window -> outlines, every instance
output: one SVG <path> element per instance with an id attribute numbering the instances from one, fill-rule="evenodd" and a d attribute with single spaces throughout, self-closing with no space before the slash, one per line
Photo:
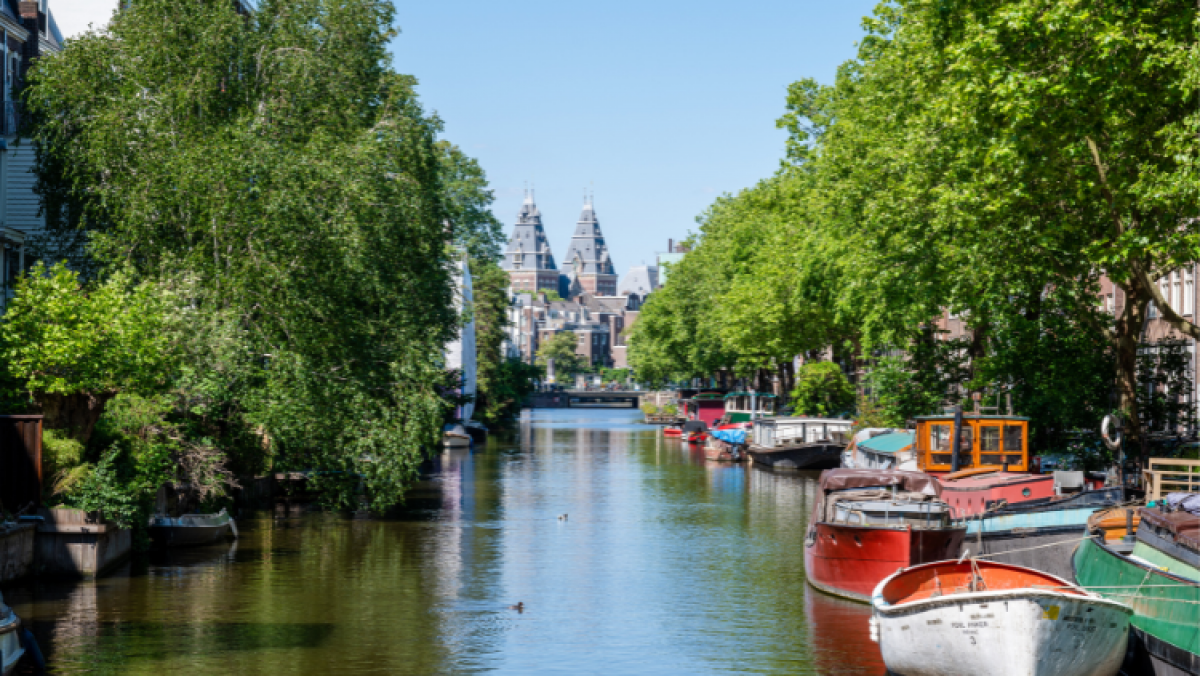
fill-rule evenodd
<path id="1" fill-rule="evenodd" d="M 1021 466 L 1024 464 L 1023 429 L 1020 425 L 1006 425 L 1004 428 L 1004 449 L 1008 464 L 1015 466 Z"/>
<path id="2" fill-rule="evenodd" d="M 1171 306 L 1170 291 L 1171 293 L 1169 279 L 1165 278 L 1159 281 L 1160 292 L 1167 305 Z"/>
<path id="3" fill-rule="evenodd" d="M 1194 288 L 1194 279 L 1192 270 L 1188 270 L 1184 272 L 1184 296 L 1182 312 L 1185 316 L 1193 316 L 1195 303 Z"/>
<path id="4" fill-rule="evenodd" d="M 980 461 L 981 465 L 1003 465 L 1003 457 L 1001 453 L 1001 428 L 998 426 L 984 426 L 980 428 Z"/>
<path id="5" fill-rule="evenodd" d="M 1171 299 L 1171 306 L 1178 314 L 1183 314 L 1184 310 L 1183 288 L 1181 272 L 1176 271 L 1171 274 L 1172 281 L 1174 289 Z"/>
<path id="6" fill-rule="evenodd" d="M 1106 308 L 1109 313 L 1115 313 L 1115 299 L 1113 293 L 1108 293 L 1106 300 L 1107 305 Z"/>
<path id="7" fill-rule="evenodd" d="M 959 444 L 958 450 L 959 454 L 959 470 L 974 466 L 974 429 L 970 426 L 964 423 L 961 429 L 962 438 Z"/>
<path id="8" fill-rule="evenodd" d="M 942 451 L 942 453 L 931 453 L 930 460 L 930 464 L 941 465 L 950 465 L 953 461 L 948 451 L 950 450 L 950 440 L 952 433 L 952 428 L 949 424 L 930 425 L 930 443 L 929 447 L 931 451 Z"/>

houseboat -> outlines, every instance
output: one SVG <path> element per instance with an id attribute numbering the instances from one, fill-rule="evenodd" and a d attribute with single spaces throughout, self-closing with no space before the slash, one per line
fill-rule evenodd
<path id="1" fill-rule="evenodd" d="M 1049 499 L 1055 495 L 1053 475 L 1031 473 L 1031 455 L 1028 445 L 1029 418 L 1007 415 L 970 414 L 959 412 L 949 414 L 917 418 L 914 451 L 918 466 L 922 471 L 938 477 L 943 489 L 942 497 L 951 507 L 956 518 L 978 515 L 1002 501 L 1009 505 L 1034 500 Z"/>
<path id="2" fill-rule="evenodd" d="M 990 561 L 952 560 L 922 565 L 898 571 L 879 584 L 872 597 L 873 615 L 872 634 L 878 641 L 888 673 L 910 676 L 945 676 L 951 674 L 970 674 L 976 676 L 1112 676 L 1118 673 L 1125 658 L 1132 609 L 1127 605 L 1104 598 L 1059 578 L 1034 570 Z"/>
<path id="3" fill-rule="evenodd" d="M 718 427 L 733 425 L 740 427 L 750 427 L 758 420 L 770 417 L 775 415 L 777 399 L 775 395 L 752 392 L 734 392 L 724 395 L 725 412 L 717 422 Z"/>
<path id="4" fill-rule="evenodd" d="M 841 463 L 841 456 L 853 424 L 850 420 L 803 417 L 776 417 L 755 420 L 747 453 L 754 464 L 768 468 L 796 470 L 802 469 L 819 470 L 838 468 Z"/>
<path id="5" fill-rule="evenodd" d="M 958 557 L 966 531 L 965 525 L 952 523 L 949 506 L 939 498 L 941 489 L 934 478 L 924 473 L 893 470 L 834 469 L 823 472 L 804 544 L 805 568 L 808 582 L 820 591 L 868 603 L 877 584 L 898 569 Z"/>
<path id="6" fill-rule="evenodd" d="M 717 422 L 725 413 L 725 405 L 724 394 L 719 392 L 700 392 L 690 398 L 680 400 L 687 421 L 700 421 L 708 428 L 715 428 Z"/>

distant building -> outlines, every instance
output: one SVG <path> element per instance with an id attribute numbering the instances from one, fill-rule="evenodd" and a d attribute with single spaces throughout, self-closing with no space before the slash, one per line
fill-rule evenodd
<path id="1" fill-rule="evenodd" d="M 535 203 L 533 193 L 528 191 L 500 266 L 508 272 L 513 293 L 532 293 L 549 290 L 559 292 L 560 276 L 542 222 L 541 214 Z"/>
<path id="2" fill-rule="evenodd" d="M 617 292 L 617 278 L 591 199 L 587 199 L 585 203 L 564 260 L 567 270 L 569 295 L 571 284 L 578 282 L 578 289 L 585 293 L 606 296 L 615 296 Z"/>
<path id="3" fill-rule="evenodd" d="M 622 277 L 618 286 L 618 295 L 627 296 L 631 294 L 635 294 L 643 298 L 659 287 L 659 270 L 657 266 L 642 265 L 633 267 Z"/>
<path id="4" fill-rule="evenodd" d="M 689 249 L 681 244 L 676 244 L 673 239 L 669 239 L 667 251 L 658 253 L 656 259 L 657 264 L 656 268 L 657 272 L 657 288 L 666 284 L 670 266 L 676 264 L 681 261 Z"/>

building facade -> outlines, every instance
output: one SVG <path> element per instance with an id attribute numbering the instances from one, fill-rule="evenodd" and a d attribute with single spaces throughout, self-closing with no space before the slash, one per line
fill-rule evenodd
<path id="1" fill-rule="evenodd" d="M 50 7 L 50 0 L 0 0 L 0 29 L 3 33 L 2 50 L 3 80 L 0 84 L 0 210 L 0 313 L 4 310 L 15 292 L 16 279 L 33 263 L 32 239 L 43 232 L 46 225 L 39 198 L 34 189 L 36 181 L 34 174 L 35 150 L 29 143 L 19 143 L 18 132 L 21 120 L 21 106 L 15 95 L 30 67 L 40 55 L 61 51 L 64 41 Z"/>

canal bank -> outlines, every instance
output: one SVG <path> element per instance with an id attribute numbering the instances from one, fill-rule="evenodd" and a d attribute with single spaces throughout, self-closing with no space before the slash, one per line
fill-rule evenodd
<path id="1" fill-rule="evenodd" d="M 56 673 L 122 674 L 211 673 L 325 674 L 330 673 L 420 674 L 495 673 L 528 674 L 883 674 L 877 649 L 867 636 L 869 609 L 816 595 L 805 585 L 802 545 L 816 474 L 786 474 L 704 462 L 703 456 L 639 423 L 637 411 L 567 409 L 531 411 L 511 437 L 493 436 L 485 448 L 440 455 L 397 520 L 356 520 L 295 508 L 257 513 L 239 521 L 242 537 L 235 545 L 178 551 L 95 582 L 14 588 L 5 596 L 33 628 Z M 508 609 L 520 601 L 524 612 Z"/>

